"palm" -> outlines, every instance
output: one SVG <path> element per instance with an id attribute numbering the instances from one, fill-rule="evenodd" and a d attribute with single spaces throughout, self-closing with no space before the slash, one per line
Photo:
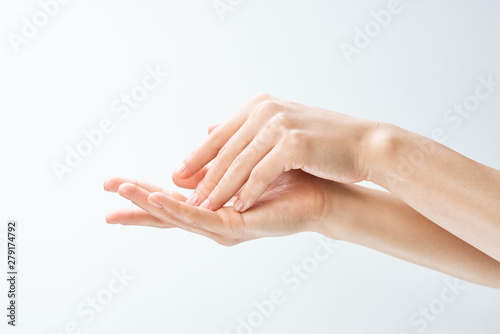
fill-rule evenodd
<path id="1" fill-rule="evenodd" d="M 215 212 L 224 224 L 235 231 L 242 231 L 242 237 L 246 239 L 252 239 L 265 236 L 271 236 L 286 235 L 306 230 L 307 224 L 317 219 L 318 213 L 323 203 L 323 193 L 318 184 L 318 179 L 306 173 L 299 170 L 294 170 L 284 173 L 274 181 L 257 203 L 253 205 L 250 209 L 242 213 L 238 213 L 232 207 L 223 207 Z"/>

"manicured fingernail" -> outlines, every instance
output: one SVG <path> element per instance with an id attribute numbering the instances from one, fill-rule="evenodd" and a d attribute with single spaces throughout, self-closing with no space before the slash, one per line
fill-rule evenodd
<path id="1" fill-rule="evenodd" d="M 156 207 L 161 209 L 162 207 L 163 206 L 159 203 L 155 201 L 149 201 L 149 205 L 150 204 Z"/>
<path id="2" fill-rule="evenodd" d="M 210 209 L 210 202 L 208 198 L 200 205 L 200 207 L 208 209 Z"/>
<path id="3" fill-rule="evenodd" d="M 186 202 L 188 204 L 192 205 L 196 205 L 198 200 L 198 196 L 196 192 L 194 192 L 188 199 Z"/>
<path id="4" fill-rule="evenodd" d="M 185 163 L 182 163 L 178 169 L 177 170 L 177 174 L 178 172 L 179 176 L 182 176 L 185 172 L 186 168 Z"/>
<path id="5" fill-rule="evenodd" d="M 241 202 L 239 198 L 234 202 L 233 207 L 234 209 L 239 212 L 241 211 L 243 207 L 243 203 Z"/>

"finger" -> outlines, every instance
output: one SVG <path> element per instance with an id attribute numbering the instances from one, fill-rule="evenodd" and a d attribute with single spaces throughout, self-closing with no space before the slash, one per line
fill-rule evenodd
<path id="1" fill-rule="evenodd" d="M 278 178 L 283 171 L 287 171 L 282 161 L 286 161 L 284 151 L 280 144 L 279 144 L 268 153 L 255 167 L 252 171 L 248 180 L 243 187 L 238 197 L 233 204 L 234 209 L 239 212 L 243 212 L 252 206 L 260 198 L 273 182 L 277 178 Z"/>
<path id="2" fill-rule="evenodd" d="M 120 185 L 117 192 L 123 197 L 132 201 L 136 205 L 162 221 L 172 224 L 190 232 L 200 234 L 215 240 L 218 236 L 216 234 L 191 225 L 187 224 L 173 216 L 168 214 L 163 210 L 153 205 L 148 202 L 148 197 L 151 193 L 133 184 L 125 183 Z M 185 204 L 172 198 L 172 201 Z M 168 198 L 165 194 L 161 193 Z M 159 195 L 159 192 L 155 193 Z"/>
<path id="3" fill-rule="evenodd" d="M 220 124 L 219 122 L 218 124 L 212 125 L 208 127 L 208 134 L 210 135 L 216 127 L 220 125 Z"/>
<path id="4" fill-rule="evenodd" d="M 217 213 L 206 209 L 192 206 L 183 202 L 178 201 L 159 192 L 153 193 L 149 196 L 148 201 L 161 208 L 160 210 L 162 210 L 176 218 L 180 221 L 187 225 L 200 228 L 201 229 L 223 235 L 226 233 L 222 220 Z"/>
<path id="5" fill-rule="evenodd" d="M 126 183 L 134 184 L 139 187 L 144 189 L 149 192 L 162 192 L 169 196 L 176 198 L 177 200 L 184 201 L 186 200 L 186 197 L 181 194 L 174 191 L 166 190 L 153 184 L 129 178 L 116 177 L 107 179 L 104 183 L 104 189 L 111 192 L 117 192 L 120 185 Z"/>
<path id="6" fill-rule="evenodd" d="M 284 131 L 283 117 L 273 117 L 279 113 L 281 106 L 276 103 L 260 103 L 241 127 L 228 141 L 221 149 L 213 163 L 212 168 L 210 168 L 204 178 L 198 185 L 194 194 L 188 199 L 188 203 L 194 205 L 200 205 L 201 202 L 204 207 L 215 210 L 225 203 L 218 203 L 213 208 L 210 204 L 210 201 L 205 201 L 227 172 L 232 173 L 229 166 L 237 166 L 241 161 L 236 159 L 249 144 L 258 137 L 258 133 L 262 132 L 268 137 L 276 137 Z M 254 164 L 258 162 L 265 152 L 258 152 L 260 157 Z M 260 138 L 255 142 L 258 144 L 264 141 Z M 259 145 L 254 145 L 252 149 L 259 148 Z M 245 175 L 240 175 L 239 178 L 245 178 Z M 270 141 L 267 137 L 265 141 Z M 259 137 L 266 137 L 262 135 Z"/>
<path id="7" fill-rule="evenodd" d="M 188 156 L 181 165 L 177 172 L 181 178 L 187 178 L 193 175 L 209 162 L 216 157 L 219 151 L 224 145 L 236 132 L 245 122 L 250 114 L 255 108 L 260 103 L 267 99 L 271 99 L 271 96 L 260 94 L 247 102 L 244 106 L 213 130 L 209 136 L 205 139 L 203 143 L 192 152 Z"/>
<path id="8" fill-rule="evenodd" d="M 161 220 L 153 216 L 147 212 L 141 209 L 120 209 L 109 213 L 106 217 L 106 222 L 110 224 L 134 225 L 145 226 L 150 226 L 160 228 L 171 228 L 176 226 L 172 224 Z"/>
<path id="9" fill-rule="evenodd" d="M 178 186 L 182 188 L 189 189 L 195 189 L 196 187 L 199 183 L 205 176 L 209 168 L 209 166 L 205 166 L 199 171 L 195 174 L 190 177 L 186 178 L 181 178 L 179 175 L 178 170 L 174 171 L 172 174 L 172 179 L 174 183 Z"/>
<path id="10" fill-rule="evenodd" d="M 196 173 L 215 157 L 221 148 L 241 126 L 245 121 L 247 116 L 246 113 L 239 112 L 231 116 L 218 127 L 204 140 L 202 144 L 189 154 L 177 171 L 180 178 L 186 178 L 190 177 Z"/>
<path id="11" fill-rule="evenodd" d="M 155 185 L 149 183 L 136 180 L 131 178 L 117 177 L 107 179 L 104 183 L 104 189 L 107 191 L 113 192 L 117 192 L 120 185 L 124 183 L 128 183 L 133 184 L 146 190 L 150 192 L 160 192 L 164 190 L 162 188 Z"/>
<path id="12" fill-rule="evenodd" d="M 250 143 L 234 160 L 218 183 L 213 189 L 205 202 L 201 203 L 201 207 L 209 208 L 211 210 L 216 210 L 225 204 L 244 184 L 248 179 L 252 171 L 262 158 L 271 151 L 278 141 L 282 133 L 271 127 L 267 126 L 258 133 L 258 134 Z M 284 163 L 280 161 L 281 167 Z"/>

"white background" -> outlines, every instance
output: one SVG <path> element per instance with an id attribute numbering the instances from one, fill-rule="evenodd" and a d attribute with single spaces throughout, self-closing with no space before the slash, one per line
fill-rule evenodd
<path id="1" fill-rule="evenodd" d="M 495 1 L 401 1 L 402 10 L 349 64 L 338 47 L 342 41 L 352 44 L 356 29 L 373 20 L 370 11 L 386 9 L 389 1 L 283 1 L 243 0 L 220 18 L 211 1 L 74 0 L 60 7 L 58 13 L 16 52 L 9 40 L 9 33 L 20 34 L 24 22 L 42 9 L 36 0 L 0 0 L 0 158 L 0 221 L 4 235 L 7 219 L 19 220 L 19 326 L 13 329 L 6 325 L 6 280 L 1 279 L 1 333 L 63 333 L 68 323 L 77 322 L 80 333 L 237 333 L 238 317 L 245 319 L 255 310 L 254 301 L 262 301 L 276 288 L 285 292 L 285 301 L 253 331 L 259 333 L 500 333 L 500 291 L 471 284 L 424 329 L 409 322 L 409 316 L 434 302 L 453 278 L 355 245 L 344 243 L 294 291 L 281 278 L 289 269 L 311 255 L 318 244 L 315 233 L 257 240 L 227 249 L 208 239 L 182 231 L 105 224 L 105 213 L 130 203 L 101 189 L 108 176 L 128 176 L 149 181 L 168 188 L 174 187 L 169 175 L 206 134 L 206 127 L 227 117 L 255 93 L 266 92 L 287 99 L 356 116 L 387 121 L 427 136 L 438 126 L 449 136 L 446 145 L 487 165 L 500 169 L 499 88 L 455 129 L 443 120 L 444 111 L 473 94 L 481 76 L 500 80 L 500 4 Z M 74 147 L 84 138 L 81 131 L 95 128 L 103 118 L 112 118 L 116 127 L 62 182 L 57 179 L 51 164 L 65 160 L 67 145 Z M 149 65 L 171 73 L 125 120 L 112 113 L 112 103 L 141 83 Z M 123 270 L 135 277 L 91 322 L 77 313 L 77 307 L 106 288 L 115 270 Z M 5 254 L 5 240 L 1 240 L 1 254 Z"/>

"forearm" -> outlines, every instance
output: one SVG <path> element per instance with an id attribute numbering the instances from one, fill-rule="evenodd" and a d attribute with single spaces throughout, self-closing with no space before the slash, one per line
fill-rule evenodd
<path id="1" fill-rule="evenodd" d="M 432 140 L 396 127 L 384 125 L 379 137 L 374 139 L 374 150 L 376 154 L 371 159 L 371 167 L 370 180 L 388 190 L 426 217 L 448 231 L 494 258 L 500 261 L 500 172 L 470 159 Z"/>
<path id="2" fill-rule="evenodd" d="M 355 185 L 340 185 L 347 188 L 341 198 L 333 198 L 336 202 L 335 208 L 336 212 L 331 212 L 324 217 L 331 217 L 337 222 L 341 220 L 342 224 L 335 224 L 327 218 L 322 226 L 322 233 L 333 238 L 337 238 L 371 248 L 413 263 L 428 267 L 477 284 L 500 288 L 500 263 L 432 222 L 390 193 L 371 189 Z"/>

